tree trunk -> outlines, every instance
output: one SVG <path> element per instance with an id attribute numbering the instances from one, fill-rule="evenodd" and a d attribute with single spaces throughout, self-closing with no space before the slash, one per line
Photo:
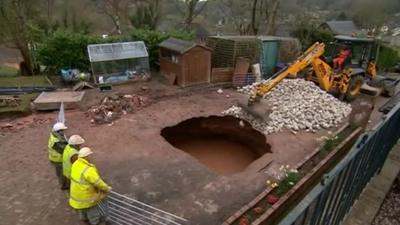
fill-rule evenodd
<path id="1" fill-rule="evenodd" d="M 152 21 L 151 22 L 151 28 L 155 30 L 157 28 L 160 16 L 160 4 L 161 4 L 160 0 L 155 0 L 150 3 L 152 5 L 150 5 Z"/>
<path id="2" fill-rule="evenodd" d="M 267 19 L 267 35 L 274 35 L 276 31 L 275 23 L 276 21 L 276 15 L 279 7 L 280 1 L 281 0 L 272 0 L 271 3 L 272 5 L 271 10 L 268 9 L 268 5 L 266 6 L 267 8 L 267 12 L 269 11 L 267 14 L 268 18 Z"/>
<path id="3" fill-rule="evenodd" d="M 197 3 L 197 0 L 190 0 L 187 4 L 187 14 L 185 20 L 185 28 L 186 30 L 190 30 L 192 27 L 193 19 L 194 15 L 194 11 Z"/>
<path id="4" fill-rule="evenodd" d="M 52 26 L 52 20 L 53 4 L 53 0 L 47 0 L 47 20 L 48 26 Z"/>
<path id="5" fill-rule="evenodd" d="M 121 35 L 122 33 L 121 29 L 119 16 L 115 16 L 113 21 L 115 26 L 116 31 L 118 35 Z"/>
<path id="6" fill-rule="evenodd" d="M 23 61 L 25 66 L 24 67 L 26 71 L 26 75 L 33 75 L 34 73 L 33 64 L 31 54 L 29 47 L 29 44 L 31 39 L 30 35 L 28 31 L 28 27 L 24 13 L 24 12 L 20 11 L 20 7 L 19 2 L 15 0 L 12 3 L 15 8 L 16 17 L 15 18 L 15 28 L 17 32 L 13 35 L 14 37 L 14 41 L 22 56 L 24 61 Z"/>
<path id="7" fill-rule="evenodd" d="M 33 75 L 34 73 L 34 69 L 32 63 L 32 59 L 30 51 L 28 46 L 24 46 L 22 43 L 22 45 L 18 45 L 18 48 L 20 52 L 23 59 L 23 61 L 20 65 L 21 74 L 24 75 Z"/>
<path id="8" fill-rule="evenodd" d="M 251 27 L 253 35 L 257 35 L 258 33 L 258 22 L 256 21 L 257 19 L 256 15 L 257 11 L 257 6 L 258 0 L 253 0 L 252 11 L 251 23 Z"/>

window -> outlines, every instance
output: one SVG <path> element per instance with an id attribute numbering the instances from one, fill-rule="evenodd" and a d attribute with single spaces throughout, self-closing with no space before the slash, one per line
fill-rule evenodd
<path id="1" fill-rule="evenodd" d="M 176 53 L 172 51 L 167 49 L 163 49 L 161 52 L 161 57 L 162 57 L 169 60 L 170 61 L 176 64 L 180 63 L 179 62 L 179 55 Z"/>

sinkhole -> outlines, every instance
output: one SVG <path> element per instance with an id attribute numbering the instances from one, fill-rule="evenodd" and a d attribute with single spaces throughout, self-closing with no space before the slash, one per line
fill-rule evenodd
<path id="1" fill-rule="evenodd" d="M 242 171 L 253 162 L 266 153 L 270 153 L 271 146 L 267 143 L 265 135 L 251 127 L 249 123 L 241 120 L 232 116 L 210 116 L 208 117 L 201 117 L 188 119 L 176 125 L 162 129 L 161 134 L 168 142 L 176 148 L 181 150 L 189 154 L 203 164 L 222 175 L 227 175 L 237 173 Z"/>

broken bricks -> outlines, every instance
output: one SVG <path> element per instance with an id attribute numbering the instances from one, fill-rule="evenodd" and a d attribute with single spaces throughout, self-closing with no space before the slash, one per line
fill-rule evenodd
<path id="1" fill-rule="evenodd" d="M 128 114 L 126 113 L 131 113 L 141 108 L 145 105 L 147 101 L 144 97 L 134 94 L 114 94 L 105 97 L 101 100 L 99 105 L 93 106 L 87 111 L 87 115 L 91 118 L 91 123 L 102 124 L 107 123 L 111 123 L 123 115 Z"/>

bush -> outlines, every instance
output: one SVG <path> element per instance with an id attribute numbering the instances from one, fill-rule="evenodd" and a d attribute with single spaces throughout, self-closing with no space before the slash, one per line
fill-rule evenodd
<path id="1" fill-rule="evenodd" d="M 393 68 L 400 60 L 399 52 L 395 49 L 385 45 L 382 45 L 380 51 L 377 64 L 378 64 L 378 67 L 383 70 Z"/>
<path id="2" fill-rule="evenodd" d="M 156 31 L 152 30 L 136 29 L 131 34 L 131 38 L 135 41 L 144 41 L 147 47 L 149 53 L 149 57 L 150 65 L 153 67 L 158 67 L 158 49 L 159 49 L 158 45 L 163 41 L 171 37 L 172 37 L 185 40 L 192 40 L 194 36 L 194 34 L 190 32 L 183 31 L 165 32 Z"/>
<path id="3" fill-rule="evenodd" d="M 63 68 L 76 68 L 82 71 L 88 71 L 90 68 L 90 63 L 88 58 L 87 49 L 87 45 L 92 44 L 111 42 L 119 41 L 118 39 L 112 38 L 103 39 L 100 37 L 91 36 L 80 33 L 76 33 L 65 31 L 57 31 L 56 32 L 49 34 L 49 36 L 45 37 L 42 42 L 37 44 L 37 49 L 35 53 L 37 61 L 41 64 L 47 66 L 48 72 L 57 73 Z"/>
<path id="4" fill-rule="evenodd" d="M 309 47 L 316 42 L 322 42 L 326 44 L 327 44 L 333 41 L 334 37 L 334 36 L 331 32 L 323 30 L 323 29 L 316 28 L 312 26 L 308 26 L 310 27 L 302 27 L 295 29 L 291 32 L 291 36 L 298 38 L 300 41 L 304 50 L 305 50 Z"/>

